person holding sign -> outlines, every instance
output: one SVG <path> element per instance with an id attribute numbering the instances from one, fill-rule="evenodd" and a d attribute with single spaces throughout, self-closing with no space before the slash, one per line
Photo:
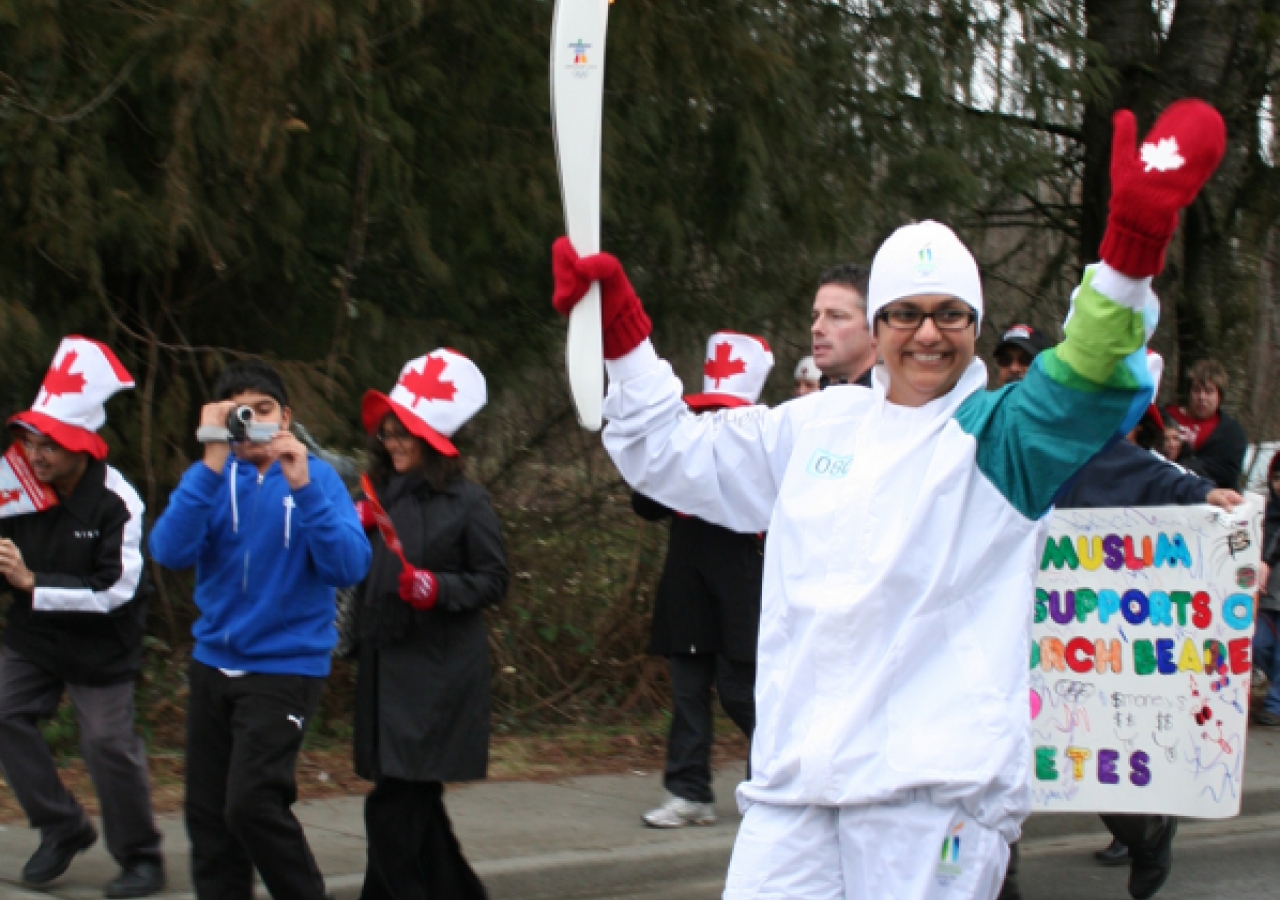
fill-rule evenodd
<path id="1" fill-rule="evenodd" d="M 56 505 L 0 520 L 0 587 L 11 595 L 0 660 L 0 767 L 33 827 L 41 831 L 41 843 L 22 871 L 23 882 L 40 887 L 63 875 L 76 855 L 96 842 L 98 834 L 79 802 L 64 786 L 37 723 L 53 716 L 65 691 L 75 708 L 83 757 L 100 801 L 108 849 L 123 871 L 105 889 L 108 898 L 141 897 L 160 891 L 165 885 L 161 837 L 154 821 L 145 748 L 134 727 L 134 687 L 141 665 L 146 589 L 142 544 L 144 504 L 132 486 L 105 460 L 109 447 L 97 432 L 106 422 L 105 400 L 135 383 L 108 346 L 75 335 L 63 340 L 31 409 L 9 418 L 9 426 L 30 465 L 21 471 L 55 493 Z"/>
<path id="2" fill-rule="evenodd" d="M 877 251 L 870 276 L 867 316 L 885 363 L 874 371 L 872 389 L 823 391 L 768 410 L 755 408 L 691 417 L 680 398 L 680 384 L 649 342 L 650 323 L 618 260 L 604 254 L 579 259 L 566 238 L 553 247 L 556 308 L 565 313 L 599 280 L 610 385 L 604 408 L 606 448 L 634 490 L 736 531 L 767 531 L 751 780 L 738 788 L 744 816 L 728 874 L 725 898 L 995 897 L 1009 850 L 1030 807 L 1029 659 L 1033 593 L 1046 516 L 1061 487 L 1096 454 L 1131 429 L 1152 398 L 1144 346 L 1159 313 L 1149 279 L 1160 271 L 1179 215 L 1215 169 L 1226 146 L 1223 119 L 1202 101 L 1181 101 L 1162 114 L 1139 153 L 1134 116 L 1126 111 L 1115 116 L 1111 210 L 1100 264 L 1090 267 L 1072 301 L 1063 344 L 1040 354 L 1025 379 L 998 392 L 985 392 L 986 368 L 974 353 L 983 310 L 981 280 L 973 256 L 949 228 L 931 220 L 899 228 Z"/>
<path id="3" fill-rule="evenodd" d="M 1224 489 L 1139 445 L 1140 431 L 1163 436 L 1163 423 L 1157 406 L 1153 403 L 1132 431 L 1089 463 L 1055 505 L 1060 509 L 1079 509 L 1193 505 L 1205 503 L 1229 511 L 1245 501 L 1236 491 Z M 1129 891 L 1136 900 L 1152 897 L 1163 885 L 1171 872 L 1173 839 L 1178 824 L 1174 816 L 1119 814 L 1102 814 L 1102 820 L 1113 836 L 1112 844 L 1094 855 L 1104 865 L 1131 865 Z M 999 900 L 1018 900 L 1021 896 L 1018 884 L 1015 851 Z M 1158 393 L 1164 361 L 1158 354 L 1148 351 L 1148 364 L 1153 380 L 1153 395 Z"/>
<path id="4" fill-rule="evenodd" d="M 490 670 L 485 610 L 504 598 L 509 579 L 500 523 L 483 488 L 464 477 L 464 462 L 451 438 L 486 404 L 486 380 L 472 361 L 451 350 L 441 349 L 406 363 L 390 395 L 368 390 L 362 403 L 362 422 L 370 437 L 372 469 L 365 479 L 361 518 L 372 531 L 373 562 L 362 590 L 356 621 L 359 666 L 356 690 L 354 749 L 356 772 L 375 785 L 365 804 L 368 861 L 361 900 L 404 898 L 485 898 L 485 889 L 461 852 L 443 803 L 443 783 L 482 780 L 487 774 L 490 719 Z"/>

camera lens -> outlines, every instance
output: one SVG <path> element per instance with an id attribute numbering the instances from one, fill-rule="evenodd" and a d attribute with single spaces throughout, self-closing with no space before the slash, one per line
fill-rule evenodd
<path id="1" fill-rule="evenodd" d="M 242 441 L 246 439 L 246 427 L 253 422 L 253 412 L 250 407 L 243 405 L 234 409 L 228 414 L 226 426 L 233 441 Z"/>

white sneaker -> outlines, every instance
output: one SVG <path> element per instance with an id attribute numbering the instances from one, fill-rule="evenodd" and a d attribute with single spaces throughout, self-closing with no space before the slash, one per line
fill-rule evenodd
<path id="1" fill-rule="evenodd" d="M 656 828 L 679 828 L 689 825 L 709 826 L 715 824 L 717 819 L 713 803 L 700 803 L 670 795 L 663 805 L 646 813 L 642 817 L 646 825 Z"/>

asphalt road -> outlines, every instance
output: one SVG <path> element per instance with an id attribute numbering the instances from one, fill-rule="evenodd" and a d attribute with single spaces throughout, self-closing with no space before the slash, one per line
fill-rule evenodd
<path id="1" fill-rule="evenodd" d="M 1280 814 L 1239 818 L 1222 822 L 1184 822 L 1175 843 L 1175 862 L 1172 876 L 1158 897 L 1164 900 L 1274 900 L 1280 896 Z M 1093 863 L 1091 853 L 1106 843 L 1095 834 L 1024 842 L 1021 884 L 1025 900 L 1127 900 L 1127 868 L 1104 868 Z M 639 893 L 601 895 L 590 900 L 719 900 L 723 886 L 722 877 L 688 882 L 681 886 Z"/>

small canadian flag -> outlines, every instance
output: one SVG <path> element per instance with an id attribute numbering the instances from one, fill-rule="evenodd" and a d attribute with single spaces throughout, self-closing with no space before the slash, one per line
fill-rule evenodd
<path id="1" fill-rule="evenodd" d="M 14 442 L 0 459 L 0 518 L 42 511 L 58 504 L 57 495 L 51 487 L 39 481 L 32 471 L 19 443 Z"/>

